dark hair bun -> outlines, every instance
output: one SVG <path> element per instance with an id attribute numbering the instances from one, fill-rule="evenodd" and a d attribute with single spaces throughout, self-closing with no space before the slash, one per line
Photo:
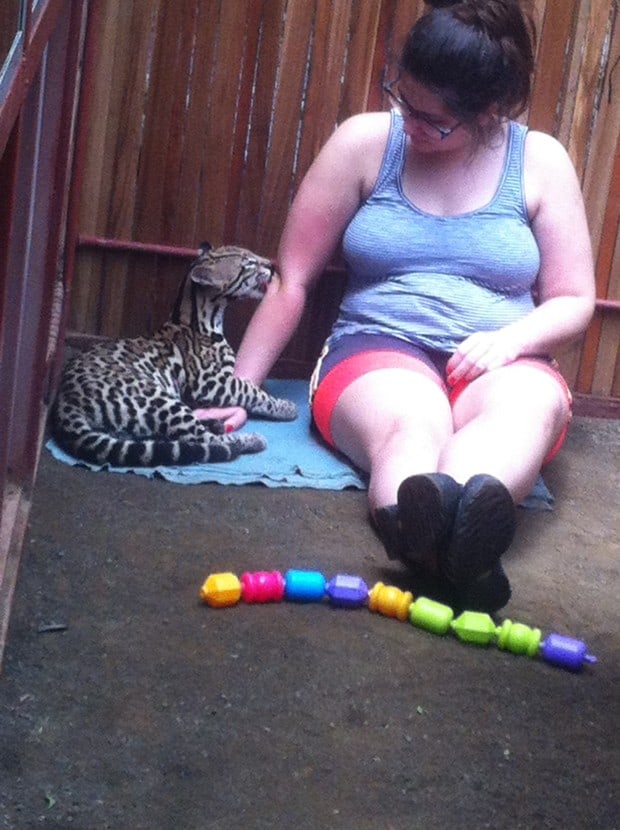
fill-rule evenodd
<path id="1" fill-rule="evenodd" d="M 489 0 L 424 0 L 427 5 L 434 9 L 441 9 L 456 6 L 460 6 L 464 9 L 473 12 L 483 12 L 489 5 Z M 500 4 L 514 5 L 519 6 L 519 0 L 499 0 Z"/>
<path id="2" fill-rule="evenodd" d="M 426 0 L 428 9 L 409 33 L 401 54 L 400 69 L 431 88 L 440 91 L 445 104 L 460 120 L 471 123 L 492 106 L 499 117 L 517 117 L 525 108 L 529 100 L 534 57 L 535 29 L 531 15 L 525 11 L 520 0 Z"/>

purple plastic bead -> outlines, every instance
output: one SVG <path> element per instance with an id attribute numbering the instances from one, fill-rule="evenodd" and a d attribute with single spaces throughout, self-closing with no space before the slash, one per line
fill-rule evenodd
<path id="1" fill-rule="evenodd" d="M 579 671 L 582 667 L 584 663 L 596 664 L 597 658 L 587 653 L 587 647 L 584 642 L 573 638 L 555 633 L 551 633 L 541 645 L 540 653 L 544 660 L 551 663 L 573 671 Z"/>
<path id="2" fill-rule="evenodd" d="M 326 592 L 330 602 L 334 605 L 341 607 L 350 608 L 362 606 L 366 603 L 368 596 L 368 587 L 365 581 L 361 577 L 344 574 L 338 574 L 327 583 Z"/>

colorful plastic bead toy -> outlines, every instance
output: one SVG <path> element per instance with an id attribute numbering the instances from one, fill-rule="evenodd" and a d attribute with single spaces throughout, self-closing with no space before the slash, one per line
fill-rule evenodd
<path id="1" fill-rule="evenodd" d="M 406 592 L 392 586 L 387 586 L 380 582 L 377 582 L 368 595 L 368 604 L 369 610 L 378 612 L 386 616 L 393 617 L 401 621 L 405 621 L 408 617 L 409 609 L 413 601 L 413 596 L 411 592 Z"/>
<path id="2" fill-rule="evenodd" d="M 454 615 L 452 609 L 448 606 L 424 597 L 420 597 L 411 604 L 409 611 L 409 619 L 411 624 L 436 634 L 442 635 L 448 632 Z"/>
<path id="3" fill-rule="evenodd" d="M 336 606 L 344 608 L 355 608 L 365 605 L 368 597 L 368 587 L 365 581 L 361 577 L 344 574 L 338 574 L 327 583 L 326 590 L 327 595 L 331 603 Z"/>
<path id="4" fill-rule="evenodd" d="M 456 636 L 465 642 L 483 645 L 487 645 L 494 641 L 500 649 L 509 651 L 515 654 L 524 654 L 530 657 L 537 656 L 540 649 L 541 631 L 519 623 L 514 623 L 510 620 L 505 620 L 501 626 L 497 627 L 491 617 L 486 613 L 466 611 L 461 614 L 451 625 Z"/>
<path id="5" fill-rule="evenodd" d="M 324 598 L 326 589 L 326 581 L 324 576 L 320 572 L 312 571 L 291 569 L 286 572 L 285 577 L 285 596 L 287 600 L 302 602 L 316 602 L 320 601 Z"/>
<path id="6" fill-rule="evenodd" d="M 235 605 L 239 600 L 241 596 L 241 584 L 236 574 L 228 573 L 221 573 L 211 574 L 204 583 L 200 592 L 201 598 L 208 604 L 213 607 L 224 607 Z"/>
<path id="7" fill-rule="evenodd" d="M 242 595 L 244 601 L 248 603 L 256 603 L 279 602 L 283 599 L 285 588 L 285 582 L 281 573 L 277 571 L 269 572 L 264 571 L 253 573 L 243 573 L 241 577 Z"/>
<path id="8" fill-rule="evenodd" d="M 501 649 L 507 650 L 515 654 L 524 654 L 529 657 L 533 657 L 537 656 L 540 650 L 541 632 L 539 628 L 532 628 L 520 623 L 514 623 L 509 620 L 505 620 L 501 626 L 497 629 L 497 645 Z"/>
<path id="9" fill-rule="evenodd" d="M 588 653 L 586 643 L 554 632 L 541 642 L 541 630 L 508 619 L 498 626 L 489 614 L 466 610 L 455 619 L 453 611 L 450 607 L 425 597 L 414 599 L 412 593 L 379 582 L 369 591 L 366 583 L 361 577 L 347 574 L 338 574 L 328 581 L 319 571 L 289 569 L 284 576 L 278 571 L 262 571 L 242 574 L 241 579 L 230 572 L 211 574 L 201 587 L 200 596 L 206 603 L 215 608 L 233 606 L 241 599 L 247 603 L 279 602 L 284 599 L 296 602 L 322 602 L 326 597 L 332 605 L 343 608 L 356 608 L 367 604 L 368 610 L 404 621 L 408 619 L 415 626 L 438 635 L 444 635 L 450 631 L 462 642 L 484 646 L 495 644 L 499 649 L 530 657 L 540 657 L 548 663 L 573 671 L 580 671 L 585 664 L 595 664 L 598 658 Z"/>
<path id="10" fill-rule="evenodd" d="M 496 633 L 496 625 L 490 616 L 484 613 L 469 611 L 465 611 L 455 620 L 451 624 L 451 628 L 455 635 L 463 642 L 481 645 L 488 645 L 494 640 Z"/>
<path id="11" fill-rule="evenodd" d="M 587 652 L 587 645 L 582 641 L 563 635 L 552 632 L 542 644 L 541 649 L 541 656 L 548 662 L 573 671 L 578 671 L 583 667 L 584 663 L 593 664 L 597 662 L 597 658 Z"/>

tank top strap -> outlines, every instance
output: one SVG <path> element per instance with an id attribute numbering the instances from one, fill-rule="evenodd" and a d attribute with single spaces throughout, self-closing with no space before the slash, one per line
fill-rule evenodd
<path id="1" fill-rule="evenodd" d="M 504 170 L 493 204 L 494 208 L 510 207 L 513 211 L 516 205 L 523 216 L 527 218 L 527 207 L 525 198 L 524 179 L 524 164 L 525 142 L 528 130 L 527 126 L 511 120 L 509 124 L 508 145 Z"/>
<path id="2" fill-rule="evenodd" d="M 406 147 L 406 138 L 403 128 L 403 120 L 401 115 L 396 111 L 392 109 L 389 133 L 384 154 L 376 183 L 371 195 L 388 190 L 398 195 L 398 183 L 404 162 Z"/>
<path id="3" fill-rule="evenodd" d="M 490 206 L 491 212 L 508 208 L 514 211 L 515 205 L 524 218 L 528 218 L 524 186 L 524 163 L 525 141 L 528 130 L 527 126 L 511 120 L 509 125 L 507 153 L 501 180 Z M 377 180 L 371 196 L 390 193 L 400 200 L 401 196 L 399 186 L 400 177 L 403 167 L 406 150 L 406 135 L 403 129 L 403 117 L 396 111 L 392 109 L 390 127 L 387 142 Z"/>

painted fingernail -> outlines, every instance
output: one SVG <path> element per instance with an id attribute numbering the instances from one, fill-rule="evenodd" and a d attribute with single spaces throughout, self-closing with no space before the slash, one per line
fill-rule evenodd
<path id="1" fill-rule="evenodd" d="M 234 429 L 234 428 L 232 424 L 226 424 L 225 427 L 225 432 L 228 433 L 232 432 Z"/>

